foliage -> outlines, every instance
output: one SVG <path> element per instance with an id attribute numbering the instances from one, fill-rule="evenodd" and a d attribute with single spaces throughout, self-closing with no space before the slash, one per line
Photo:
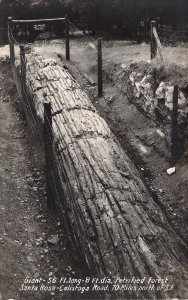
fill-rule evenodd
<path id="1" fill-rule="evenodd" d="M 135 30 L 142 19 L 150 21 L 149 20 L 159 17 L 164 22 L 178 25 L 187 22 L 188 10 L 188 0 L 0 0 L 0 26 L 5 26 L 7 21 L 8 16 L 12 16 L 16 18 L 50 17 L 56 17 L 63 16 L 68 13 L 73 22 L 84 24 L 83 25 L 88 27 L 88 23 L 94 23 L 99 27 L 105 28 L 106 30 L 110 30 L 115 25 L 122 27 L 122 26 L 129 27 L 133 30 Z"/>

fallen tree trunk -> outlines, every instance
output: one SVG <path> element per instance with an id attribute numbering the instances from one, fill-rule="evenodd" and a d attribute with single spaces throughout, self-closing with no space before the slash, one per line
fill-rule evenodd
<path id="1" fill-rule="evenodd" d="M 53 113 L 63 110 L 53 117 L 53 126 L 55 147 L 54 149 L 59 177 L 63 192 L 63 203 L 59 203 L 62 210 L 66 209 L 74 237 L 84 253 L 85 259 L 92 274 L 101 278 L 108 277 L 114 282 L 114 278 L 144 278 L 144 285 L 148 287 L 148 280 L 151 276 L 156 279 L 168 278 L 168 285 L 175 285 L 170 292 L 164 288 L 157 290 L 157 284 L 154 290 L 134 288 L 114 291 L 110 290 L 106 292 L 115 297 L 125 297 L 129 299 L 143 299 L 166 298 L 185 295 L 185 285 L 184 281 L 186 261 L 182 247 L 182 243 L 177 237 L 168 223 L 160 209 L 148 193 L 131 161 L 124 152 L 104 120 L 98 114 L 85 93 L 80 88 L 66 68 L 59 66 L 55 60 L 46 60 L 42 57 L 31 53 L 27 58 L 27 85 L 33 97 L 33 101 L 38 115 L 43 120 L 43 105 L 44 101 L 51 102 Z"/>

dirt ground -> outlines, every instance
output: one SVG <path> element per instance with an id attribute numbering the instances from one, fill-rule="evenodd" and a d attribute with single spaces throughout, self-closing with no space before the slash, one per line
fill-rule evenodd
<path id="1" fill-rule="evenodd" d="M 161 125 L 157 124 L 139 111 L 134 105 L 130 103 L 126 94 L 118 82 L 118 77 L 122 70 L 121 66 L 133 62 L 150 61 L 150 49 L 148 44 L 143 43 L 139 45 L 134 42 L 128 41 L 103 41 L 103 67 L 104 89 L 104 96 L 98 100 L 97 93 L 97 64 L 96 40 L 86 37 L 71 39 L 71 61 L 67 63 L 64 59 L 64 42 L 56 40 L 49 42 L 36 42 L 35 51 L 43 55 L 47 58 L 60 57 L 67 66 L 70 71 L 90 97 L 98 111 L 105 119 L 124 149 L 132 159 L 140 173 L 140 175 L 155 201 L 161 208 L 165 217 L 181 240 L 186 243 L 188 242 L 188 163 L 186 157 L 182 157 L 176 166 L 176 173 L 170 176 L 165 172 L 170 166 L 170 161 L 169 146 L 167 146 L 167 138 Z M 164 47 L 165 58 L 168 64 L 174 63 L 181 67 L 186 68 L 188 65 L 187 61 L 188 49 L 187 45 L 175 47 Z"/>
<path id="2" fill-rule="evenodd" d="M 45 278 L 56 276 L 60 277 L 65 276 L 74 276 L 79 277 L 78 271 L 77 260 L 69 250 L 68 237 L 64 227 L 63 221 L 58 218 L 58 212 L 48 210 L 46 203 L 46 191 L 44 171 L 44 160 L 40 145 L 34 138 L 29 130 L 18 109 L 18 104 L 19 100 L 12 76 L 9 64 L 0 62 L 0 162 L 0 191 L 1 195 L 0 200 L 0 300 L 16 299 L 14 300 L 54 299 L 72 299 L 76 297 L 71 292 L 67 295 L 63 293 L 53 294 L 53 292 L 35 291 L 21 291 L 21 286 L 26 278 Z M 48 239 L 52 237 L 57 234 L 58 240 L 55 244 L 49 243 Z"/>
<path id="3" fill-rule="evenodd" d="M 104 67 L 110 63 L 117 64 L 119 65 L 133 62 L 136 63 L 142 61 L 150 61 L 150 45 L 144 42 L 138 45 L 135 41 L 117 40 L 107 40 L 103 39 L 102 43 L 103 51 L 103 61 Z M 71 60 L 76 63 L 81 65 L 83 60 L 85 61 L 85 70 L 89 69 L 88 68 L 88 63 L 91 67 L 96 65 L 97 59 L 97 39 L 94 39 L 90 36 L 77 36 L 71 38 L 70 42 Z M 179 66 L 186 67 L 188 66 L 187 58 L 188 54 L 188 44 L 183 44 L 175 47 L 167 46 L 163 47 L 165 62 L 171 63 L 175 63 Z M 35 44 L 41 46 L 36 50 L 42 54 L 49 58 L 58 54 L 65 55 L 64 41 L 60 40 L 42 41 L 38 40 Z M 16 48 L 17 54 L 19 51 L 18 46 Z"/>

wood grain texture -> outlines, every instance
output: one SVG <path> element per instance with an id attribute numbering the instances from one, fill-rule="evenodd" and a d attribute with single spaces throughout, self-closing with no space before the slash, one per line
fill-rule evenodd
<path id="1" fill-rule="evenodd" d="M 33 97 L 33 101 L 38 115 L 43 120 L 43 103 L 51 101 L 53 113 L 62 109 L 61 113 L 53 116 L 54 152 L 58 162 L 57 168 L 65 197 L 64 202 L 59 204 L 62 209 L 66 208 L 73 232 L 78 243 L 82 247 L 87 263 L 93 274 L 102 277 L 106 276 L 112 278 L 117 276 L 129 278 L 147 278 L 151 277 L 158 278 L 169 277 L 169 284 L 176 284 L 171 295 L 185 295 L 185 285 L 184 281 L 186 261 L 182 249 L 182 244 L 165 218 L 161 210 L 148 193 L 136 169 L 110 130 L 104 119 L 100 117 L 90 100 L 70 74 L 67 69 L 61 66 L 54 60 L 48 60 L 34 53 L 27 55 L 27 85 Z M 131 299 L 149 299 L 169 297 L 170 293 L 163 291 L 133 291 L 123 292 Z M 122 292 L 118 292 L 115 296 L 122 297 Z"/>
<path id="2" fill-rule="evenodd" d="M 153 34 L 155 38 L 156 42 L 160 57 L 162 62 L 164 61 L 164 56 L 162 46 L 156 29 L 154 26 L 153 30 Z"/>

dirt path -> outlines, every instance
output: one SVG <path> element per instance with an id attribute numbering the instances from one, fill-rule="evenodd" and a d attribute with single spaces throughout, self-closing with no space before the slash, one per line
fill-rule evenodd
<path id="1" fill-rule="evenodd" d="M 23 283 L 27 276 L 30 278 L 41 278 L 48 279 L 50 275 L 59 277 L 66 276 L 74 276 L 79 277 L 74 261 L 67 242 L 67 237 L 64 228 L 63 220 L 60 220 L 57 213 L 48 211 L 46 204 L 46 194 L 43 156 L 38 146 L 33 140 L 27 126 L 26 122 L 21 119 L 20 113 L 16 110 L 18 98 L 11 74 L 10 65 L 1 62 L 0 67 L 0 170 L 0 262 L 0 299 L 3 300 L 13 299 L 18 300 L 30 300 L 65 299 L 72 298 L 73 294 L 63 292 L 59 293 L 48 291 L 21 291 Z M 48 239 L 54 235 L 58 237 L 57 244 L 49 243 Z M 55 299 L 55 295 L 60 295 Z"/>
<path id="2" fill-rule="evenodd" d="M 45 239 L 46 231 L 46 219 L 44 175 L 41 166 L 33 163 L 36 155 L 36 148 L 32 158 L 27 148 L 31 146 L 27 143 L 26 132 L 23 124 L 13 106 L 14 97 L 16 97 L 16 91 L 9 77 L 10 74 L 5 65 L 1 65 L 1 73 L 0 81 L 1 85 L 0 98 L 0 137 L 1 141 L 0 146 L 1 167 L 0 182 L 1 199 L 0 206 L 0 241 L 1 245 L 0 250 L 0 257 L 2 258 L 0 264 L 0 279 L 1 284 L 0 288 L 3 299 L 14 298 L 19 295 L 18 287 L 20 287 L 26 276 L 32 276 L 40 273 L 42 267 L 41 260 L 42 250 L 38 247 L 37 238 Z M 41 221 L 36 222 L 39 215 L 41 215 Z"/>

